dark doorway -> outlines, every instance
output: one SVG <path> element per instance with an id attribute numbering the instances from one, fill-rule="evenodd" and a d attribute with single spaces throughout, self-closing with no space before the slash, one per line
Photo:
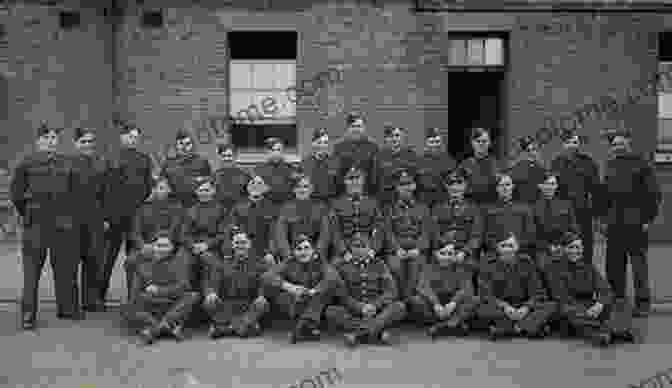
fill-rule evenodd
<path id="1" fill-rule="evenodd" d="M 459 71 L 449 73 L 448 90 L 449 111 L 448 116 L 448 151 L 459 161 L 472 154 L 469 138 L 470 129 L 478 126 L 493 129 L 493 141 L 492 150 L 498 157 L 503 154 L 503 143 L 502 115 L 503 89 L 505 73 L 501 71 Z"/>

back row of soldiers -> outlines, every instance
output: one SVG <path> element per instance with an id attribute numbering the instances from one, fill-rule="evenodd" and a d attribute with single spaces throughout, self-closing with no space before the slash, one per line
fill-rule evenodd
<path id="1" fill-rule="evenodd" d="M 356 256 L 355 246 L 363 241 L 374 257 L 385 257 L 401 300 L 409 304 L 426 259 L 449 240 L 459 247 L 468 260 L 481 266 L 501 241 L 502 232 L 513 232 L 522 251 L 542 264 L 555 238 L 578 227 L 586 245 L 585 258 L 590 264 L 593 216 L 604 214 L 609 221 L 607 275 L 617 298 L 625 298 L 625 257 L 628 252 L 635 267 L 636 311 L 644 315 L 650 304 L 646 264 L 646 229 L 657 213 L 660 194 L 651 169 L 644 160 L 628 151 L 629 133 L 613 133 L 610 138 L 615 154 L 607 165 L 606 182 L 601 183 L 595 162 L 577 149 L 580 138 L 570 131 L 562 136 L 568 152 L 553 161 L 554 172 L 549 173 L 539 161 L 537 143 L 531 138 L 521 139 L 522 157 L 505 169 L 489 152 L 491 140 L 488 130 L 476 129 L 472 134 L 473 156 L 463 161 L 453 174 L 456 164 L 444 150 L 441 135 L 435 129 L 427 132 L 427 152 L 420 157 L 403 145 L 404 130 L 400 128 L 385 128 L 386 147 L 381 150 L 366 134 L 362 116 L 348 116 L 346 137 L 329 154 L 328 132 L 318 129 L 313 136 L 314 152 L 301 162 L 302 175 L 283 159 L 283 141 L 269 138 L 269 159 L 249 173 L 235 164 L 235 149 L 228 145 L 217 147 L 223 166 L 213 174 L 208 161 L 195 153 L 192 137 L 182 130 L 177 136 L 177 156 L 164 162 L 155 193 L 165 184 L 171 193 L 172 201 L 156 201 L 143 205 L 153 187 L 151 158 L 136 150 L 140 129 L 122 124 L 120 154 L 108 160 L 94 153 L 95 132 L 87 129 L 76 130 L 75 143 L 81 152 L 73 158 L 55 153 L 59 130 L 43 127 L 38 130 L 38 151 L 24 160 L 15 171 L 11 189 L 12 200 L 23 219 L 24 291 L 22 305 L 23 328 L 34 328 L 37 309 L 36 291 L 47 248 L 54 268 L 59 317 L 81 320 L 76 274 L 80 259 L 83 265 L 82 302 L 84 310 L 102 310 L 109 281 L 122 241 L 127 245 L 129 293 L 134 289 L 133 277 L 143 256 L 155 251 L 158 236 L 164 234 L 175 247 L 205 266 L 217 266 L 217 257 L 229 256 L 238 228 L 250 242 L 251 256 L 269 263 L 287 263 L 294 255 L 293 249 L 300 240 L 308 240 L 322 260 L 336 265 L 371 260 Z M 640 236 L 636 244 L 623 245 L 623 236 Z M 196 271 L 196 281 L 209 277 L 208 271 Z M 642 200 L 632 201 L 632 195 L 640 195 Z"/>

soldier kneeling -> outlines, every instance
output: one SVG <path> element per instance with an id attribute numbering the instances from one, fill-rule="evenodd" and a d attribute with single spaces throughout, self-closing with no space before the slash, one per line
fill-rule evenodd
<path id="1" fill-rule="evenodd" d="M 244 338 L 262 335 L 262 328 L 259 321 L 271 309 L 268 300 L 264 297 L 261 281 L 261 275 L 269 269 L 272 263 L 251 253 L 252 244 L 248 235 L 235 225 L 231 229 L 231 255 L 225 255 L 219 265 L 210 265 L 204 278 L 203 286 L 205 297 L 203 307 L 212 322 L 209 332 L 209 336 L 214 339 L 226 336 L 238 336 Z"/>
<path id="2" fill-rule="evenodd" d="M 432 324 L 428 330 L 428 334 L 433 338 L 445 334 L 466 335 L 469 329 L 469 321 L 474 317 L 479 300 L 475 293 L 473 280 L 475 267 L 468 260 L 463 246 L 458 246 L 454 239 L 446 239 L 438 242 L 437 248 L 432 259 L 426 264 L 421 274 L 416 294 L 411 297 L 408 303 L 409 314 L 417 321 Z"/>
<path id="3" fill-rule="evenodd" d="M 353 235 L 350 242 L 350 255 L 343 259 L 335 261 L 335 266 L 342 281 L 338 294 L 340 305 L 327 307 L 325 314 L 327 320 L 337 327 L 342 328 L 348 331 L 345 335 L 346 345 L 355 346 L 359 343 L 365 341 L 389 344 L 392 339 L 391 333 L 385 329 L 405 318 L 406 312 L 405 304 L 398 300 L 398 291 L 396 281 L 383 258 L 376 257 L 376 252 L 371 249 L 369 238 L 358 232 Z"/>
<path id="4" fill-rule="evenodd" d="M 600 346 L 608 346 L 616 336 L 630 342 L 635 340 L 631 327 L 631 312 L 614 302 L 612 293 L 609 285 L 593 264 L 583 259 L 583 245 L 580 236 L 573 232 L 568 232 L 556 243 L 564 248 L 564 255 L 557 256 L 545 267 L 545 272 L 549 285 L 551 297 L 559 303 L 559 314 L 562 331 L 567 335 L 578 335 L 587 339 Z"/>
<path id="5" fill-rule="evenodd" d="M 162 334 L 172 335 L 176 340 L 180 341 L 184 339 L 182 332 L 183 324 L 195 305 L 199 302 L 200 297 L 199 293 L 192 290 L 190 273 L 193 263 L 191 254 L 181 249 L 176 249 L 170 232 L 161 231 L 155 236 L 152 252 L 145 252 L 137 256 L 137 260 L 134 266 L 133 286 L 131 302 L 123 310 L 123 315 L 132 324 L 139 324 L 143 326 L 139 335 L 143 343 L 151 344 Z"/>
<path id="6" fill-rule="evenodd" d="M 546 291 L 542 284 L 538 269 L 535 264 L 529 256 L 518 253 L 518 243 L 515 235 L 502 233 L 496 240 L 496 253 L 486 258 L 479 272 L 478 279 L 479 295 L 482 301 L 477 313 L 479 321 L 488 324 L 492 341 L 504 336 L 522 335 L 529 337 L 543 337 L 550 333 L 549 320 L 556 311 L 556 303 L 548 301 Z"/>
<path id="7" fill-rule="evenodd" d="M 307 235 L 300 234 L 294 243 L 293 255 L 286 260 L 276 265 L 262 277 L 266 290 L 265 294 L 270 296 L 276 306 L 293 320 L 296 320 L 296 325 L 290 336 L 291 343 L 302 340 L 314 340 L 319 339 L 321 334 L 319 328 L 322 315 L 326 306 L 334 297 L 339 286 L 340 280 L 336 270 L 330 265 L 314 250 L 312 242 Z"/>

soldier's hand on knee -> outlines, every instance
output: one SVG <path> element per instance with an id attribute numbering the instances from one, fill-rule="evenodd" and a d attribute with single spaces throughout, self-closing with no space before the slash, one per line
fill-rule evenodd
<path id="1" fill-rule="evenodd" d="M 104 230 L 108 230 L 110 227 L 110 223 L 106 221 L 104 221 Z"/>
<path id="2" fill-rule="evenodd" d="M 414 258 L 416 258 L 420 256 L 420 252 L 419 249 L 415 248 L 408 251 L 407 252 L 408 256 Z"/>
<path id="3" fill-rule="evenodd" d="M 603 309 L 603 305 L 599 302 L 597 302 L 587 310 L 586 313 L 589 317 L 593 318 L 597 317 L 601 313 Z"/>
<path id="4" fill-rule="evenodd" d="M 517 310 L 517 315 L 519 320 L 522 319 L 529 314 L 530 310 L 531 309 L 527 306 L 523 306 L 518 309 Z"/>
<path id="5" fill-rule="evenodd" d="M 440 305 L 442 304 L 437 304 L 435 305 L 434 306 L 434 311 L 437 316 L 441 317 L 443 316 L 444 306 Z"/>
<path id="6" fill-rule="evenodd" d="M 208 247 L 206 243 L 202 242 L 197 243 L 193 244 L 192 248 L 194 249 L 194 253 L 199 254 L 203 253 L 203 252 L 207 251 Z"/>
<path id="7" fill-rule="evenodd" d="M 348 262 L 352 260 L 352 254 L 350 252 L 346 252 L 343 257 L 344 261 Z"/>
<path id="8" fill-rule="evenodd" d="M 155 284 L 151 284 L 147 286 L 145 290 L 146 292 L 153 295 L 154 294 L 158 293 L 158 286 L 154 285 Z"/>
<path id="9" fill-rule="evenodd" d="M 205 298 L 205 304 L 209 306 L 212 306 L 216 304 L 219 300 L 219 298 L 217 294 L 213 292 L 208 294 L 207 294 Z"/>
<path id="10" fill-rule="evenodd" d="M 370 304 L 365 304 L 362 308 L 362 313 L 365 317 L 370 318 L 376 315 L 376 308 L 374 305 Z"/>
<path id="11" fill-rule="evenodd" d="M 396 253 L 397 257 L 401 259 L 403 259 L 407 257 L 408 253 L 407 251 L 401 248 L 399 248 Z"/>
<path id="12" fill-rule="evenodd" d="M 504 312 L 507 317 L 511 319 L 516 319 L 516 315 L 517 315 L 516 309 L 511 306 L 505 306 L 504 308 Z"/>
<path id="13" fill-rule="evenodd" d="M 152 244 L 144 244 L 141 249 L 143 254 L 149 254 L 153 251 L 153 247 Z"/>
<path id="14" fill-rule="evenodd" d="M 458 305 L 454 302 L 452 301 L 445 305 L 445 306 L 444 310 L 447 316 L 451 315 L 455 310 L 457 306 Z"/>
<path id="15" fill-rule="evenodd" d="M 266 264 L 273 265 L 276 263 L 275 258 L 272 254 L 268 253 L 266 254 L 265 254 L 263 258 Z"/>

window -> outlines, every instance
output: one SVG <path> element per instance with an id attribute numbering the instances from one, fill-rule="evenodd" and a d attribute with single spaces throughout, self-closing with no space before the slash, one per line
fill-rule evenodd
<path id="1" fill-rule="evenodd" d="M 270 136 L 282 138 L 285 142 L 287 153 L 298 153 L 298 138 L 296 122 L 296 100 L 293 89 L 295 85 L 298 35 L 296 31 L 235 31 L 228 34 L 230 63 L 229 70 L 229 113 L 232 118 L 230 129 L 230 140 L 244 153 L 254 153 L 263 152 L 265 139 Z"/>
<path id="2" fill-rule="evenodd" d="M 144 11 L 142 15 L 142 26 L 146 28 L 159 28 L 163 27 L 163 14 L 161 10 L 156 10 L 154 11 Z"/>
<path id="3" fill-rule="evenodd" d="M 505 37 L 495 34 L 471 35 L 464 35 L 451 33 L 448 41 L 449 47 L 449 55 L 448 62 L 451 71 L 502 71 L 505 65 Z"/>
<path id="4" fill-rule="evenodd" d="M 661 84 L 658 89 L 658 136 L 656 157 L 656 161 L 667 163 L 672 162 L 672 84 L 669 77 L 661 77 Z M 672 31 L 659 33 L 658 60 L 658 68 L 659 74 L 669 74 L 672 70 Z"/>
<path id="5" fill-rule="evenodd" d="M 81 22 L 80 17 L 80 13 L 76 11 L 61 11 L 59 14 L 59 22 L 60 28 L 66 30 L 70 30 L 80 26 Z"/>

